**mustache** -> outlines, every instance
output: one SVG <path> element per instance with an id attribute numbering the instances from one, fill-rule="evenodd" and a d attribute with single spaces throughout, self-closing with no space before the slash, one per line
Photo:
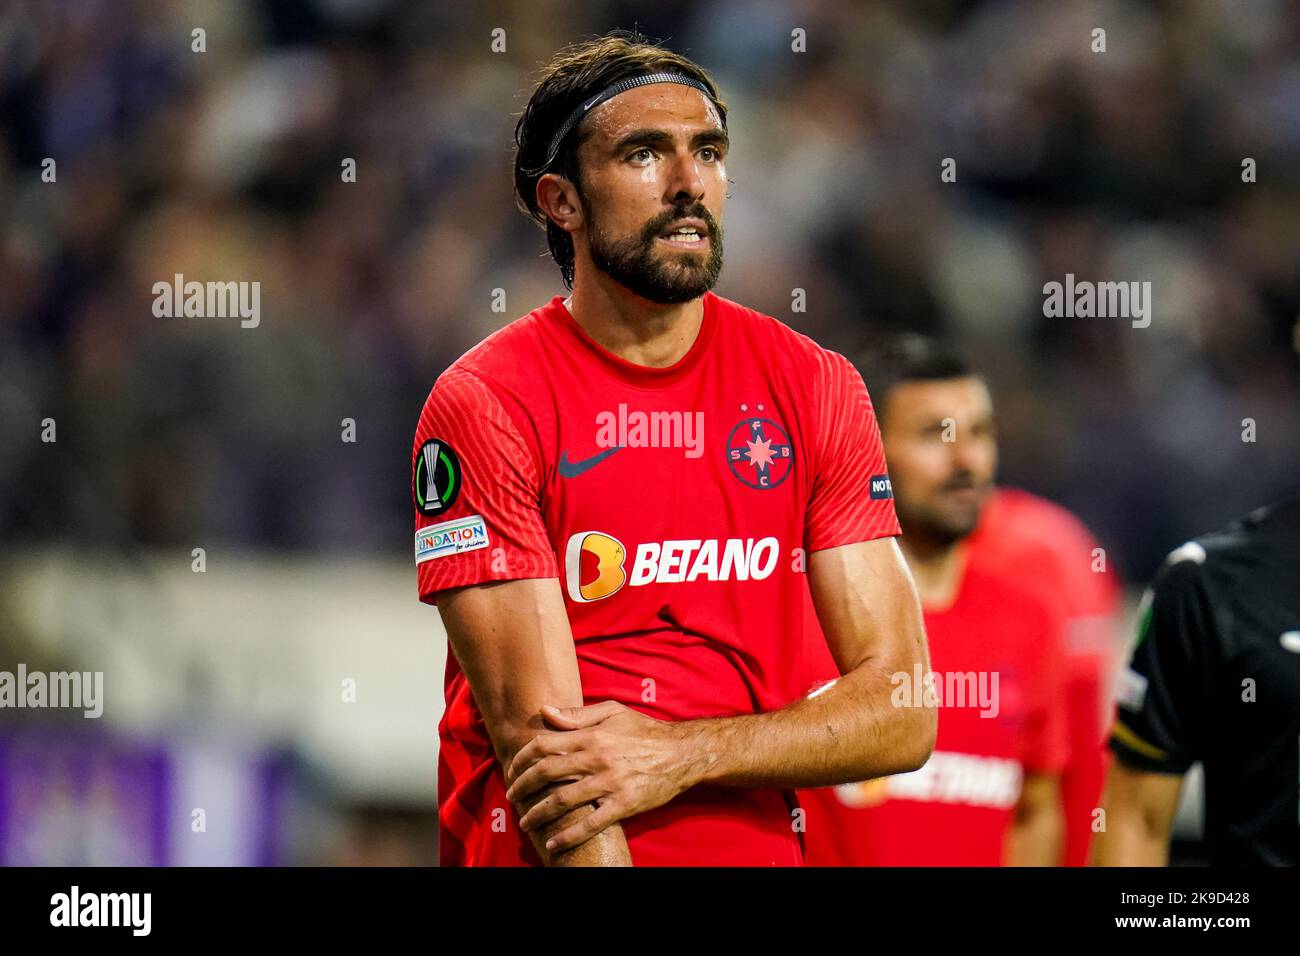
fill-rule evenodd
<path id="1" fill-rule="evenodd" d="M 678 208 L 662 214 L 649 222 L 643 231 L 644 236 L 647 240 L 657 238 L 671 223 L 684 219 L 695 218 L 704 222 L 709 236 L 716 236 L 720 231 L 716 221 L 709 211 L 702 205 L 697 205 Z"/>
<path id="2" fill-rule="evenodd" d="M 989 482 L 977 479 L 973 472 L 962 471 L 954 474 L 939 487 L 939 492 L 978 490 L 984 488 Z"/>

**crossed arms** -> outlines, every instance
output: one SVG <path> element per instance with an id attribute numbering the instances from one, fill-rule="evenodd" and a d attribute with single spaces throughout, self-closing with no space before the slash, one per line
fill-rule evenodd
<path id="1" fill-rule="evenodd" d="M 549 866 L 631 865 L 627 844 L 618 821 L 664 804 L 697 783 L 776 788 L 829 786 L 914 770 L 927 760 L 936 740 L 937 714 L 931 707 L 894 707 L 890 674 L 930 670 L 921 611 L 909 571 L 893 537 L 812 552 L 808 563 L 809 585 L 828 647 L 843 676 L 822 692 L 769 713 L 669 722 L 648 717 L 610 700 L 584 707 L 576 654 L 557 580 L 529 579 L 466 587 L 440 593 L 439 604 L 451 645 L 483 716 L 509 787 L 508 795 L 542 860 Z"/>

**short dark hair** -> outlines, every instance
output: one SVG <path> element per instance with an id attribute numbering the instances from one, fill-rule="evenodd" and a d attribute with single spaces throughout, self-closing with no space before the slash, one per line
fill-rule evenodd
<path id="1" fill-rule="evenodd" d="M 536 184 L 543 174 L 558 173 L 573 182 L 584 202 L 577 158 L 579 149 L 591 133 L 580 123 L 575 134 L 566 137 L 556 155 L 547 162 L 551 139 L 576 107 L 595 94 L 622 79 L 658 72 L 674 72 L 696 79 L 709 89 L 725 129 L 727 110 L 716 85 L 707 72 L 686 57 L 666 49 L 637 32 L 617 30 L 603 36 L 581 41 L 564 48 L 542 69 L 538 82 L 515 127 L 514 186 L 516 202 L 522 211 L 546 229 L 550 253 L 560 267 L 566 287 L 572 289 L 575 254 L 571 237 L 540 210 L 536 201 Z"/>
<path id="2" fill-rule="evenodd" d="M 870 393 L 878 419 L 883 417 L 885 407 L 894 388 L 903 383 L 919 381 L 941 381 L 978 375 L 952 342 L 912 332 L 893 337 L 862 353 L 856 364 Z"/>

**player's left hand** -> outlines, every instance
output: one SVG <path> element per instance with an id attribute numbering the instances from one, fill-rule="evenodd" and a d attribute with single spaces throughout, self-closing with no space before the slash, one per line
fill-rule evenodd
<path id="1" fill-rule="evenodd" d="M 526 812 L 519 823 L 525 831 L 539 828 L 585 804 L 596 803 L 597 809 L 547 841 L 548 850 L 562 851 L 580 845 L 615 822 L 661 805 L 694 784 L 684 752 L 682 725 L 648 717 L 612 700 L 589 706 L 569 708 L 542 707 L 542 713 L 548 723 L 560 730 L 539 734 L 518 751 L 506 772 L 507 798 L 515 804 L 547 786 L 562 781 L 571 781 L 553 790 Z"/>

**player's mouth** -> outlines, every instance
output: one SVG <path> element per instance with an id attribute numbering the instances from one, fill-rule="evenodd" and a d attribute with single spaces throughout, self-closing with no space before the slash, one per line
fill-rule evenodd
<path id="1" fill-rule="evenodd" d="M 973 480 L 959 478 L 945 483 L 940 490 L 940 493 L 947 497 L 964 503 L 978 499 L 985 491 L 984 485 Z"/>
<path id="2" fill-rule="evenodd" d="M 698 220 L 686 220 L 671 227 L 659 236 L 659 240 L 664 242 L 675 248 L 684 249 L 701 249 L 707 246 L 709 242 L 707 225 Z"/>
<path id="3" fill-rule="evenodd" d="M 980 505 L 986 494 L 986 489 L 980 485 L 972 484 L 946 488 L 942 493 L 944 498 L 950 506 L 961 508 L 974 508 Z"/>

